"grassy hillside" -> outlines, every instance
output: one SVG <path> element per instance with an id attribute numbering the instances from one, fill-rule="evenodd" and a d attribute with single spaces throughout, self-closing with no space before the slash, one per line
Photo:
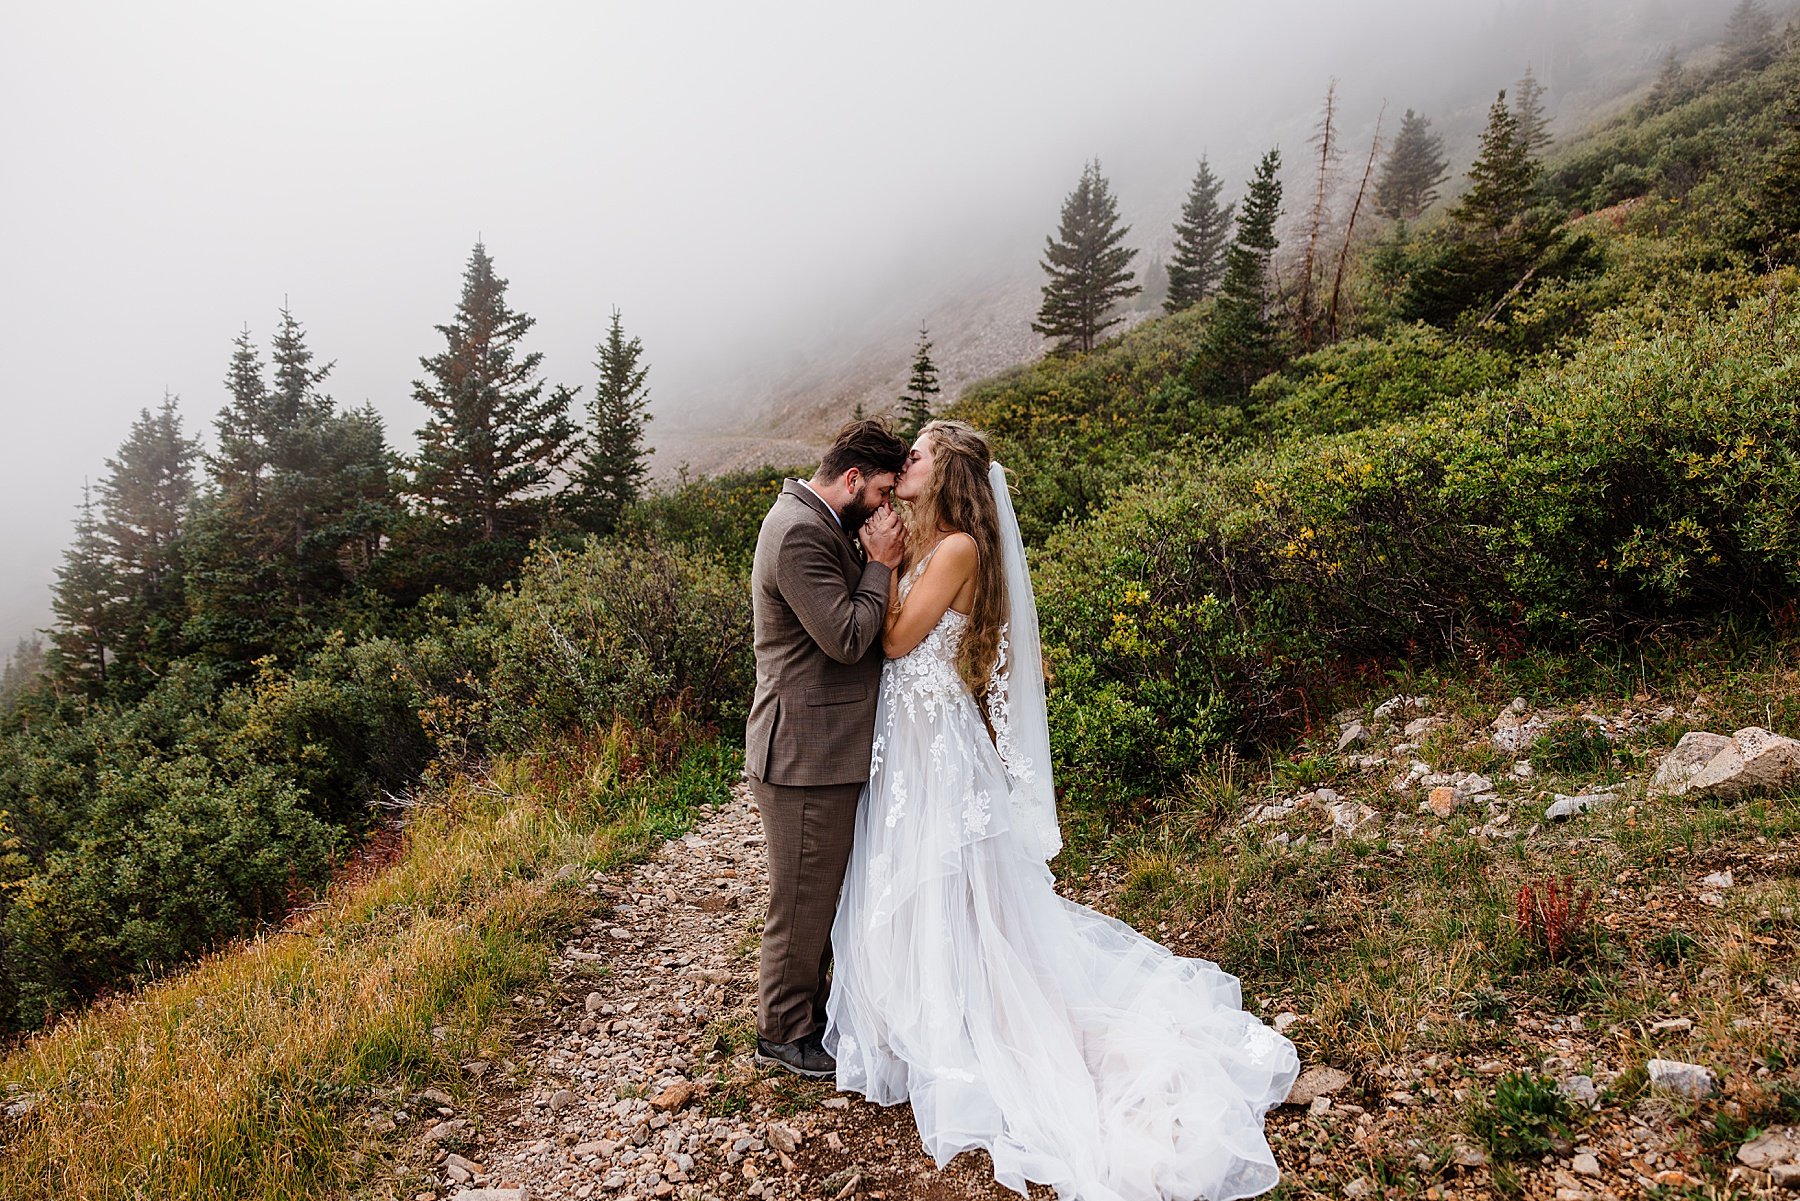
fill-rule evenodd
<path id="1" fill-rule="evenodd" d="M 1528 207 L 1483 241 L 1449 208 L 1377 233 L 1354 254 L 1355 329 L 1304 353 L 1276 304 L 1281 366 L 1247 388 L 1223 387 L 1212 304 L 1143 324 L 1086 356 L 1053 357 L 973 387 L 951 411 L 993 432 L 1018 485 L 1053 673 L 1052 732 L 1069 841 L 1059 877 L 1189 953 L 1222 960 L 1310 1055 L 1346 1073 L 1335 1102 L 1275 1122 L 1292 1196 L 1333 1195 L 1357 1178 L 1396 1195 L 1556 1191 L 1586 1145 L 1615 1191 L 1729 1189 L 1729 1154 L 1754 1129 L 1800 1117 L 1790 1039 L 1796 1028 L 1796 796 L 1717 802 L 1644 798 L 1647 772 L 1688 728 L 1800 730 L 1794 659 L 1800 580 L 1800 52 L 1790 34 L 1760 67 L 1722 62 L 1553 153 Z M 457 600 L 428 600 L 380 638 L 341 631 L 246 681 L 173 671 L 131 707 L 45 699 L 10 716 L 0 763 L 0 931 L 9 959 L 0 999 L 12 1025 L 67 1015 L 5 1059 L 0 1194 L 283 1197 L 354 1186 L 405 1134 L 348 1125 L 357 1097 L 434 1080 L 469 1087 L 490 1016 L 588 905 L 587 883 L 687 821 L 725 786 L 750 684 L 745 578 L 754 531 L 779 472 L 687 482 L 637 507 L 608 538 L 541 545 L 511 584 Z M 321 887 L 398 797 L 413 798 L 393 864 Z M 1652 1051 L 1709 1065 L 1723 1091 L 1682 1104 L 1644 1088 Z M 1495 722 L 1517 696 L 1547 732 L 1530 750 L 1495 741 Z M 1518 908 L 1525 890 L 1577 900 L 1554 939 Z M 1543 817 L 1554 795 L 1605 788 L 1615 799 L 1564 826 Z M 200 949 L 311 904 L 287 925 L 174 974 Z M 1573 1107 L 1555 1087 L 1580 1074 L 1595 1083 L 1597 1109 Z M 140 989 L 82 1012 L 83 1001 L 122 981 Z"/>

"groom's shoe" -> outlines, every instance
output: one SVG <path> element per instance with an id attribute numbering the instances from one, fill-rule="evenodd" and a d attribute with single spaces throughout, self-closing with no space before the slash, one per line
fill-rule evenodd
<path id="1" fill-rule="evenodd" d="M 758 1036 L 754 1063 L 760 1067 L 779 1067 L 807 1079 L 832 1079 L 836 1073 L 836 1061 L 823 1047 L 821 1035 L 815 1032 L 804 1036 L 792 1043 L 775 1043 Z"/>

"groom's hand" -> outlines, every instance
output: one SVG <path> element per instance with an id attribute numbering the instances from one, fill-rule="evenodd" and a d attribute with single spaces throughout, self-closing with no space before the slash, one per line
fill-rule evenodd
<path id="1" fill-rule="evenodd" d="M 897 513 L 890 507 L 884 505 L 866 520 L 860 532 L 860 538 L 865 552 L 869 558 L 893 569 L 897 568 L 903 555 L 905 542 L 904 527 Z"/>

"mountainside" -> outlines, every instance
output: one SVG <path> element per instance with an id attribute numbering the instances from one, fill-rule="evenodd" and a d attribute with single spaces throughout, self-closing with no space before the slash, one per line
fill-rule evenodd
<path id="1" fill-rule="evenodd" d="M 1247 1004 L 1297 1043 L 1308 1073 L 1269 1125 L 1289 1198 L 1776 1196 L 1800 1171 L 1800 653 L 1800 34 L 1749 5 L 1721 46 L 1667 66 L 1635 104 L 1544 151 L 1518 105 L 1493 102 L 1461 194 L 1351 246 L 1340 329 L 1310 306 L 1320 287 L 1241 230 L 1219 293 L 1108 338 L 982 377 L 943 408 L 987 431 L 1013 479 L 1041 614 L 1064 851 L 1052 865 L 1060 889 L 1241 977 Z M 755 826 L 733 787 L 753 677 L 747 575 L 758 524 L 780 479 L 773 465 L 707 476 L 629 502 L 606 530 L 567 524 L 553 499 L 458 514 L 453 497 L 390 540 L 370 536 L 359 490 L 294 504 L 295 473 L 239 478 L 215 463 L 217 490 L 172 542 L 91 521 L 71 556 L 58 651 L 0 719 L 0 1017 L 19 1042 L 0 1067 L 0 1195 L 95 1197 L 479 1196 L 946 1197 L 991 1189 L 980 1155 L 927 1171 L 905 1120 L 755 1070 L 748 1047 L 760 900 Z M 297 403 L 299 451 L 325 445 L 349 467 L 325 478 L 375 490 L 366 422 L 323 404 Z M 178 429 L 147 412 L 123 461 L 180 459 Z M 846 395 L 821 393 L 766 434 L 784 452 Z M 290 330 L 277 380 L 307 403 L 310 355 Z M 468 309 L 499 290 L 472 258 Z M 244 343 L 242 411 L 262 402 Z"/>

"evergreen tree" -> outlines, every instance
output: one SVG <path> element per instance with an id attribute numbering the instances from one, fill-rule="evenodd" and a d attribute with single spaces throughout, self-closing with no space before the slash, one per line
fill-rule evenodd
<path id="1" fill-rule="evenodd" d="M 1129 265 L 1136 252 L 1119 244 L 1129 229 L 1119 225 L 1116 201 L 1096 159 L 1085 167 L 1077 186 L 1064 202 L 1057 236 L 1046 239 L 1046 255 L 1041 265 L 1050 278 L 1043 288 L 1043 302 L 1032 330 L 1062 341 L 1058 349 L 1090 352 L 1102 332 L 1123 318 L 1106 316 L 1117 302 L 1138 293 Z"/>
<path id="2" fill-rule="evenodd" d="M 1416 220 L 1438 197 L 1438 187 L 1447 177 L 1447 164 L 1440 136 L 1430 131 L 1430 120 L 1408 108 L 1383 167 L 1374 195 L 1377 213 L 1391 220 Z"/>
<path id="3" fill-rule="evenodd" d="M 931 419 L 934 399 L 940 392 L 937 368 L 930 354 L 933 345 L 925 328 L 921 328 L 906 392 L 901 396 L 902 418 L 897 431 L 900 437 L 909 440 L 915 439 Z"/>
<path id="4" fill-rule="evenodd" d="M 1529 66 L 1517 85 L 1512 110 L 1517 130 L 1517 135 L 1527 154 L 1535 158 L 1540 156 L 1553 140 L 1548 130 L 1549 119 L 1544 112 L 1543 98 L 1545 91 Z"/>
<path id="5" fill-rule="evenodd" d="M 1525 214 L 1534 197 L 1538 171 L 1514 113 L 1506 104 L 1506 93 L 1502 90 L 1490 110 L 1488 123 L 1480 139 L 1478 155 L 1469 172 L 1470 188 L 1450 211 L 1453 224 L 1466 235 L 1499 243 Z"/>
<path id="6" fill-rule="evenodd" d="M 36 637 L 26 638 L 20 637 L 0 673 L 0 719 L 12 712 L 41 679 L 47 666 L 43 641 Z"/>
<path id="7" fill-rule="evenodd" d="M 1517 119 L 1502 90 L 1491 108 L 1477 158 L 1469 170 L 1470 187 L 1450 210 L 1449 220 L 1425 243 L 1419 264 L 1407 280 L 1405 293 L 1397 307 L 1400 316 L 1447 325 L 1465 311 L 1480 308 L 1483 322 L 1498 313 L 1493 304 L 1519 292 L 1535 275 L 1556 238 L 1557 222 L 1554 213 L 1535 205 L 1538 167 L 1520 135 Z"/>
<path id="8" fill-rule="evenodd" d="M 420 360 L 429 378 L 414 383 L 414 396 L 428 411 L 427 423 L 418 431 L 419 450 L 412 462 L 411 493 L 453 542 L 505 543 L 487 570 L 509 570 L 529 540 L 543 528 L 546 507 L 543 494 L 553 475 L 576 446 L 576 431 L 568 413 L 573 393 L 562 387 L 548 389 L 539 377 L 543 354 L 523 350 L 523 340 L 535 320 L 506 304 L 507 280 L 498 277 L 483 244 L 477 241 L 465 270 L 461 297 L 451 322 L 435 327 L 445 341 L 444 351 Z"/>
<path id="9" fill-rule="evenodd" d="M 1241 397 L 1251 385 L 1279 364 L 1280 354 L 1276 329 L 1270 317 L 1272 298 L 1269 285 L 1270 262 L 1279 243 L 1275 230 L 1281 211 L 1280 155 L 1273 148 L 1260 159 L 1239 212 L 1234 240 L 1227 253 L 1225 271 L 1216 307 L 1197 362 L 1201 365 L 1201 386 L 1207 390 Z"/>
<path id="10" fill-rule="evenodd" d="M 153 676 L 179 651 L 177 636 L 184 613 L 180 545 L 194 498 L 193 463 L 199 452 L 196 443 L 184 436 L 175 398 L 166 395 L 158 411 L 142 410 L 116 456 L 105 461 L 109 473 L 99 486 L 103 514 L 101 531 L 116 578 L 118 593 L 118 666 Z"/>
<path id="11" fill-rule="evenodd" d="M 1740 0 L 1728 20 L 1723 37 L 1723 67 L 1732 72 L 1759 71 L 1773 61 L 1776 52 L 1773 18 L 1758 0 Z"/>
<path id="12" fill-rule="evenodd" d="M 371 407 L 341 412 L 320 388 L 332 365 L 316 365 L 301 325 L 284 307 L 272 345 L 272 381 L 245 330 L 236 340 L 226 380 L 229 398 L 216 420 L 219 448 L 207 461 L 214 488 L 195 506 L 191 537 L 185 540 L 190 617 L 184 636 L 217 658 L 246 663 L 264 654 L 295 652 L 303 647 L 307 625 L 329 623 L 333 607 L 355 592 L 394 516 L 391 464 L 380 419 Z"/>
<path id="13" fill-rule="evenodd" d="M 1204 155 L 1200 161 L 1179 221 L 1175 228 L 1175 251 L 1168 268 L 1168 295 L 1164 303 L 1165 310 L 1172 313 L 1191 306 L 1215 292 L 1222 278 L 1235 205 L 1219 205 L 1222 182 L 1211 170 Z"/>
<path id="14" fill-rule="evenodd" d="M 1681 100 L 1686 90 L 1685 72 L 1675 49 L 1671 46 L 1666 52 L 1655 81 L 1646 99 L 1646 106 L 1653 112 L 1665 111 Z"/>
<path id="15" fill-rule="evenodd" d="M 117 580 L 89 487 L 85 483 L 73 542 L 65 551 L 52 588 L 52 608 L 57 624 L 49 631 L 53 648 L 53 673 L 60 684 L 97 695 L 106 687 L 116 632 Z"/>
<path id="16" fill-rule="evenodd" d="M 614 309 L 606 338 L 597 346 L 599 379 L 588 407 L 590 422 L 584 455 L 573 477 L 569 504 L 578 526 L 602 535 L 615 529 L 627 506 L 639 498 L 647 471 L 644 428 L 648 420 L 647 365 L 640 365 L 643 349 L 639 338 L 625 339 L 620 311 Z"/>
<path id="17" fill-rule="evenodd" d="M 1134 304 L 1136 309 L 1151 310 L 1165 306 L 1169 295 L 1170 283 L 1167 269 L 1160 255 L 1152 253 L 1143 273 L 1140 293 Z"/>

